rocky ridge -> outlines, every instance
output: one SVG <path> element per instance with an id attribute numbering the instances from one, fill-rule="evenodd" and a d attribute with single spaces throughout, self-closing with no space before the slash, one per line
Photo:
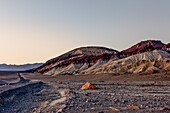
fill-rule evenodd
<path id="1" fill-rule="evenodd" d="M 167 52 L 160 50 L 155 50 L 153 51 L 147 52 L 139 54 L 138 54 L 124 58 L 125 59 L 121 59 L 114 61 L 110 61 L 107 63 L 102 65 L 97 68 L 90 70 L 84 73 L 89 74 L 108 73 L 117 73 L 121 72 L 128 73 L 152 73 L 150 74 L 157 72 L 166 71 L 170 70 L 170 54 L 167 53 Z"/>
<path id="2" fill-rule="evenodd" d="M 145 73 L 149 71 L 147 70 L 154 72 L 164 71 L 168 71 L 169 69 L 170 61 L 169 63 L 170 56 L 169 47 L 170 49 L 170 44 L 165 44 L 160 41 L 150 40 L 146 40 L 148 41 L 142 41 L 131 47 L 127 49 L 120 52 L 119 52 L 115 50 L 102 47 L 84 47 L 75 49 L 60 56 L 55 58 L 48 61 L 43 65 L 38 68 L 31 70 L 34 72 L 56 76 L 54 75 L 67 75 L 84 74 L 88 74 L 109 73 L 117 73 L 121 72 L 128 73 Z M 163 67 L 156 65 L 160 63 Z"/>
<path id="3" fill-rule="evenodd" d="M 68 67 L 73 64 L 84 64 L 88 63 L 88 67 L 99 60 L 99 59 L 104 60 L 109 59 L 113 56 L 111 55 L 114 54 L 119 51 L 103 47 L 81 47 L 83 48 L 78 48 L 68 52 L 60 56 L 47 61 L 45 64 L 39 67 L 32 70 L 30 71 L 42 73 L 43 74 L 48 72 L 48 71 L 56 69 L 56 68 L 61 69 L 64 67 Z M 68 74 L 70 73 L 66 73 L 64 74 Z"/>

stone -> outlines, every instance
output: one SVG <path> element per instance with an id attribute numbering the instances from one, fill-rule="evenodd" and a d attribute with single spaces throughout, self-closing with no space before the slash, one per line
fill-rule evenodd
<path id="1" fill-rule="evenodd" d="M 87 94 L 86 92 L 85 96 L 89 96 L 88 92 Z"/>
<path id="2" fill-rule="evenodd" d="M 99 111 L 101 112 L 97 112 L 100 113 L 105 113 L 103 111 Z"/>
<path id="3" fill-rule="evenodd" d="M 123 100 L 122 103 L 124 103 L 124 104 L 128 102 L 127 100 Z"/>
<path id="4" fill-rule="evenodd" d="M 134 109 L 139 110 L 139 107 L 137 106 L 128 106 L 129 109 Z"/>
<path id="5" fill-rule="evenodd" d="M 109 107 L 111 110 L 120 111 L 119 109 L 113 107 Z"/>
<path id="6" fill-rule="evenodd" d="M 159 109 L 161 110 L 170 110 L 170 108 L 166 107 L 162 108 Z"/>
<path id="7" fill-rule="evenodd" d="M 63 109 L 60 109 L 56 112 L 58 113 L 62 113 Z"/>
<path id="8" fill-rule="evenodd" d="M 58 84 L 62 84 L 62 81 L 57 81 Z"/>
<path id="9" fill-rule="evenodd" d="M 95 110 L 94 106 L 93 108 L 92 106 L 91 110 Z"/>
<path id="10" fill-rule="evenodd" d="M 88 82 L 87 83 L 83 85 L 81 89 L 98 89 L 96 86 Z"/>
<path id="11" fill-rule="evenodd" d="M 87 98 L 86 103 L 90 101 L 88 100 Z"/>
<path id="12" fill-rule="evenodd" d="M 141 110 L 143 107 L 143 105 L 140 105 Z"/>

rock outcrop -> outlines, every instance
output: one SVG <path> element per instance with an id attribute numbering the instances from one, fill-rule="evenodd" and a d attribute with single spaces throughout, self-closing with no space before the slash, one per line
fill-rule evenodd
<path id="1" fill-rule="evenodd" d="M 137 54 L 146 52 L 155 50 L 159 50 L 163 48 L 165 44 L 160 41 L 156 40 L 148 40 L 146 41 L 142 41 L 139 43 L 138 43 L 135 45 L 129 48 L 118 53 L 116 54 L 119 55 L 121 57 L 125 57 Z"/>
<path id="2" fill-rule="evenodd" d="M 85 72 L 85 74 L 91 74 L 108 73 L 117 73 L 121 72 L 128 73 L 148 73 L 152 71 L 157 72 L 167 71 L 170 70 L 170 54 L 165 51 L 159 50 L 155 50 L 153 51 L 147 52 L 130 56 L 125 58 L 114 61 L 110 61 L 100 66 L 99 67 Z"/>
<path id="3" fill-rule="evenodd" d="M 121 72 L 130 73 L 152 73 L 169 70 L 170 63 L 169 61 L 170 57 L 170 53 L 169 49 L 170 47 L 170 43 L 166 44 L 162 43 L 161 41 L 155 40 L 149 40 L 145 41 L 142 41 L 131 47 L 127 49 L 120 52 L 119 52 L 115 50 L 103 47 L 84 47 L 75 49 L 64 54 L 58 57 L 51 59 L 41 66 L 30 71 L 54 76 L 59 75 L 68 75 L 87 74 L 110 73 L 117 73 Z"/>
<path id="4" fill-rule="evenodd" d="M 170 43 L 169 43 L 165 45 L 164 44 L 163 49 L 170 50 Z"/>
<path id="5" fill-rule="evenodd" d="M 112 56 L 114 54 L 119 51 L 103 47 L 81 47 L 83 48 L 78 48 L 64 54 L 58 57 L 52 59 L 48 61 L 43 65 L 35 69 L 31 70 L 33 72 L 38 72 L 38 73 L 54 75 L 60 74 L 64 75 L 68 74 L 73 74 L 80 73 L 75 71 L 77 71 L 76 68 L 81 68 L 81 70 L 82 70 L 86 69 L 90 67 L 98 61 L 100 60 L 102 62 L 110 59 Z M 65 70 L 66 70 L 68 71 L 63 71 Z M 63 68 L 64 70 L 62 71 Z"/>

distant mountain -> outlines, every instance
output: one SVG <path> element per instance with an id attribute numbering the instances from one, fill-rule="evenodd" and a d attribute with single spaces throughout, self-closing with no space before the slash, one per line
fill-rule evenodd
<path id="1" fill-rule="evenodd" d="M 84 47 L 75 49 L 60 56 L 50 60 L 41 66 L 32 70 L 29 71 L 34 72 L 56 76 L 54 75 L 67 75 L 84 74 L 88 74 L 109 73 L 115 73 L 119 72 L 132 73 L 140 73 L 144 72 L 148 70 L 157 70 L 157 72 L 162 71 L 170 70 L 170 54 L 169 47 L 170 49 L 170 44 L 165 44 L 158 40 L 145 40 L 147 41 L 142 41 L 131 47 L 127 49 L 120 52 L 116 50 L 111 49 L 103 47 Z M 148 67 L 151 66 L 151 68 Z"/>
<path id="2" fill-rule="evenodd" d="M 35 64 L 30 64 L 16 65 L 10 65 L 4 64 L 0 64 L 0 71 L 23 71 L 28 70 L 39 67 L 40 66 L 44 64 L 42 63 L 33 63 Z"/>

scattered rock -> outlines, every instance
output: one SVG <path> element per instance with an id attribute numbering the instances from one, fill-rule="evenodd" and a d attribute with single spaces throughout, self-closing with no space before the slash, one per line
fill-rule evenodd
<path id="1" fill-rule="evenodd" d="M 88 82 L 82 86 L 82 89 L 98 89 L 96 86 Z"/>
<path id="2" fill-rule="evenodd" d="M 144 108 L 143 107 L 143 105 L 140 105 L 140 109 Z"/>
<path id="3" fill-rule="evenodd" d="M 86 103 L 90 101 L 88 100 L 87 98 Z"/>
<path id="4" fill-rule="evenodd" d="M 58 84 L 62 84 L 62 81 L 57 81 Z"/>
<path id="5" fill-rule="evenodd" d="M 92 106 L 91 110 L 95 110 L 94 106 L 93 108 Z"/>
<path id="6" fill-rule="evenodd" d="M 49 86 L 45 84 L 39 87 L 32 85 L 26 88 L 18 89 L 11 92 L 7 92 L 0 96 L 0 112 L 6 113 L 19 112 L 32 112 L 36 113 L 40 112 L 44 113 L 49 112 L 63 113 L 63 112 L 68 113 L 97 112 L 95 113 L 114 112 L 144 112 L 142 113 L 149 112 L 168 112 L 169 104 L 169 91 L 169 87 L 150 87 L 146 88 L 135 86 L 131 87 L 127 86 L 102 85 L 99 86 L 100 90 L 79 90 L 81 86 L 85 85 L 85 82 L 72 81 L 67 84 L 67 81 L 65 81 L 60 85 L 54 79 Z M 128 108 L 128 106 L 138 106 L 138 110 L 134 110 L 137 108 Z M 140 85 L 151 84 L 153 83 L 145 83 L 141 82 Z M 169 83 L 155 83 L 158 84 L 169 84 Z M 98 82 L 93 82 L 95 86 Z M 51 85 L 56 86 L 55 89 Z M 5 96 L 12 94 L 14 95 L 10 96 Z M 140 84 L 138 83 L 134 82 L 134 84 Z M 24 95 L 23 92 L 27 92 Z M 117 82 L 120 84 L 122 82 Z M 132 84 L 131 82 L 127 84 Z M 57 110 L 62 109 L 62 111 Z M 61 88 L 58 88 L 59 85 Z M 17 95 L 17 100 L 16 96 L 12 96 Z"/>
<path id="7" fill-rule="evenodd" d="M 116 111 L 120 111 L 120 110 L 113 107 L 108 107 L 111 109 Z"/>
<path id="8" fill-rule="evenodd" d="M 63 109 L 60 109 L 56 112 L 58 113 L 62 113 Z"/>
<path id="9" fill-rule="evenodd" d="M 139 107 L 137 106 L 128 106 L 129 109 L 134 109 L 139 110 Z"/>
<path id="10" fill-rule="evenodd" d="M 89 96 L 89 93 L 86 93 L 85 96 Z"/>
<path id="11" fill-rule="evenodd" d="M 105 113 L 103 111 L 99 111 L 101 112 L 97 112 L 100 113 Z"/>
<path id="12" fill-rule="evenodd" d="M 124 104 L 128 102 L 127 100 L 123 100 L 122 103 L 124 103 Z"/>
<path id="13" fill-rule="evenodd" d="M 170 108 L 166 107 L 162 108 L 159 109 L 161 110 L 170 110 Z"/>

